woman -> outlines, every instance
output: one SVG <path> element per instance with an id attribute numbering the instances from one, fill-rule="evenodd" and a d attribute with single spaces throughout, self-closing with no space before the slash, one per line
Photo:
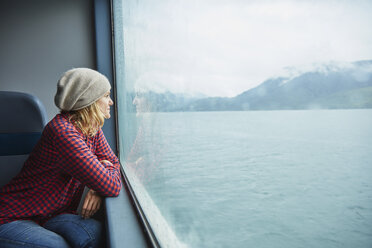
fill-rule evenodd
<path id="1" fill-rule="evenodd" d="M 110 97 L 110 84 L 106 77 L 96 71 L 85 68 L 78 68 L 67 71 L 58 82 L 55 104 L 62 111 L 52 119 L 43 130 L 42 136 L 25 163 L 21 172 L 6 185 L 0 189 L 0 247 L 90 247 L 100 247 L 101 235 L 101 224 L 90 217 L 98 210 L 101 204 L 101 196 L 118 196 L 121 187 L 119 161 L 109 146 L 101 129 L 105 119 L 110 118 L 110 106 L 114 104 Z M 76 213 L 85 185 L 90 188 L 83 202 L 81 217 Z"/>

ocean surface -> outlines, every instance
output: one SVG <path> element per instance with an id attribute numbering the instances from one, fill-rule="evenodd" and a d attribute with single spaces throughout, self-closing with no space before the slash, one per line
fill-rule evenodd
<path id="1" fill-rule="evenodd" d="M 329 110 L 218 112 L 148 113 L 138 117 L 139 128 L 131 159 L 126 166 L 134 173 L 141 182 L 146 192 L 179 241 L 189 247 L 253 247 L 258 248 L 323 247 L 372 248 L 372 109 L 365 110 Z M 159 230 L 158 234 L 165 235 L 163 230 Z M 151 218 L 152 212 L 148 211 L 147 216 Z M 156 224 L 156 228 L 163 229 L 161 225 Z"/>

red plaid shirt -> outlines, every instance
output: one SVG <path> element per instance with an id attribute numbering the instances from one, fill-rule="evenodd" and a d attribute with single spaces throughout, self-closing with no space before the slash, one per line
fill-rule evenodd
<path id="1" fill-rule="evenodd" d="M 119 161 L 109 146 L 101 129 L 94 137 L 86 137 L 68 121 L 66 114 L 58 114 L 54 119 L 50 121 L 44 129 L 42 136 L 25 163 L 21 172 L 6 185 L 0 188 L 0 224 L 2 224 L 21 219 L 33 220 L 40 224 L 45 222 L 52 217 L 64 213 L 76 213 L 77 208 L 85 185 L 103 196 L 118 196 L 121 186 Z M 99 160 L 108 160 L 114 165 L 102 165 Z"/>

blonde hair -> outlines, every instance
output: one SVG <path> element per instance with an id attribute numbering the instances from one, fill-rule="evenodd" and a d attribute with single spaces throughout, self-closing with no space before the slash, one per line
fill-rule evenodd
<path id="1" fill-rule="evenodd" d="M 69 111 L 69 120 L 73 123 L 75 127 L 79 128 L 83 134 L 90 137 L 94 136 L 103 125 L 104 123 L 104 115 L 100 109 L 96 102 L 94 102 L 94 103 L 82 109 L 73 111 Z"/>

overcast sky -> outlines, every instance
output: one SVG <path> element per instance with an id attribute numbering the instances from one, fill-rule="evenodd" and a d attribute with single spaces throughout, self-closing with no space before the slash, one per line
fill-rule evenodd
<path id="1" fill-rule="evenodd" d="M 127 80 L 134 84 L 137 89 L 191 93 L 201 93 L 212 96 L 234 96 L 259 84 L 269 78 L 290 73 L 295 68 L 308 68 L 315 64 L 328 63 L 332 61 L 343 62 L 372 59 L 372 1 L 351 0 L 317 1 L 295 0 L 291 1 L 207 0 L 128 0 L 124 14 L 125 63 Z"/>

